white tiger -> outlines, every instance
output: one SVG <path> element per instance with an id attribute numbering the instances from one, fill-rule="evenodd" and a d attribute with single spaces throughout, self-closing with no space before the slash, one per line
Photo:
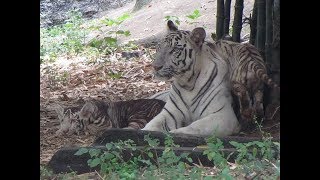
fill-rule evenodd
<path id="1" fill-rule="evenodd" d="M 159 131 L 167 131 L 173 133 L 179 133 L 200 135 L 207 136 L 214 135 L 217 137 L 222 137 L 234 134 L 239 132 L 240 126 L 232 107 L 232 100 L 230 82 L 228 76 L 228 68 L 226 62 L 207 45 L 204 41 L 207 32 L 202 28 L 195 28 L 192 32 L 188 31 L 179 30 L 172 21 L 168 21 L 167 25 L 169 29 L 168 33 L 160 43 L 156 53 L 156 57 L 152 65 L 155 70 L 155 76 L 163 80 L 169 80 L 173 77 L 173 82 L 165 106 L 161 112 L 148 123 L 142 130 Z"/>

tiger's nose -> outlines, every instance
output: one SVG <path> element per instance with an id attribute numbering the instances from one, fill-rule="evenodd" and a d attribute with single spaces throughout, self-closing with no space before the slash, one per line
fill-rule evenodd
<path id="1" fill-rule="evenodd" d="M 163 66 L 157 66 L 153 65 L 153 67 L 156 71 L 160 70 Z"/>

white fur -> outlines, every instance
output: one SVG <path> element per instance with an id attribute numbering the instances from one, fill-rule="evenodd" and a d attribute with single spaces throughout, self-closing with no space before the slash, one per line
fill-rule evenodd
<path id="1" fill-rule="evenodd" d="M 178 133 L 202 135 L 207 136 L 214 135 L 217 137 L 222 137 L 234 134 L 239 132 L 240 128 L 239 124 L 232 107 L 232 100 L 229 78 L 224 78 L 228 72 L 228 69 L 226 64 L 219 55 L 214 53 L 206 44 L 202 44 L 202 49 L 197 52 L 194 70 L 200 72 L 199 78 L 195 81 L 195 88 L 191 91 L 183 88 L 179 85 L 184 85 L 188 86 L 187 77 L 191 75 L 192 71 L 186 72 L 182 77 L 174 77 L 173 85 L 177 87 L 181 94 L 181 99 L 173 88 L 170 89 L 169 96 L 173 99 L 167 98 L 167 102 L 164 108 L 168 109 L 174 116 L 178 123 L 177 129 L 175 128 L 175 124 L 173 119 L 167 111 L 163 110 L 141 130 L 160 131 L 165 131 L 162 126 L 166 121 L 171 133 Z M 217 75 L 213 80 L 213 82 L 204 94 L 200 100 L 199 105 L 193 112 L 194 105 L 192 105 L 194 97 L 198 95 L 200 90 L 209 78 L 212 71 L 214 71 L 215 66 L 217 66 Z M 174 103 L 177 104 L 184 115 L 175 107 Z M 200 115 L 201 112 L 208 103 L 206 110 Z M 182 120 L 187 125 L 182 128 Z M 209 105 L 207 99 L 212 99 Z M 215 90 L 210 95 L 210 93 L 214 88 Z M 213 98 L 213 97 L 218 91 L 219 93 Z M 184 104 L 182 100 L 183 98 L 186 104 Z M 218 112 L 215 112 L 220 109 L 222 109 Z M 220 83 L 219 87 L 216 86 Z"/>

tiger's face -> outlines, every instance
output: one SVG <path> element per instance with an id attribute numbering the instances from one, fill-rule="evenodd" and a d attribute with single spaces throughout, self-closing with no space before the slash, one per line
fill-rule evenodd
<path id="1" fill-rule="evenodd" d="M 182 76 L 185 72 L 190 70 L 194 62 L 194 58 L 196 53 L 200 50 L 205 37 L 205 32 L 203 28 L 195 28 L 192 32 L 188 31 L 178 30 L 178 28 L 174 25 L 172 21 L 168 21 L 168 25 L 169 31 L 167 35 L 162 39 L 158 45 L 157 50 L 155 55 L 155 59 L 152 64 L 154 71 L 155 76 L 159 79 L 165 80 L 169 80 L 174 77 Z"/>
<path id="2" fill-rule="evenodd" d="M 82 130 L 87 129 L 90 131 L 95 129 L 94 127 L 98 128 L 97 129 L 101 128 L 105 129 L 109 129 L 112 128 L 112 125 L 110 117 L 109 117 L 107 112 L 109 108 L 108 106 L 104 106 L 104 108 L 99 108 L 97 102 L 91 101 L 90 101 L 86 103 L 80 111 L 79 114 L 79 120 L 78 124 L 74 124 L 78 131 Z"/>
<path id="3" fill-rule="evenodd" d="M 62 110 L 62 113 L 58 115 L 60 122 L 60 128 L 56 131 L 56 135 L 62 135 L 64 134 L 71 135 L 75 133 L 79 134 L 80 132 L 79 123 L 80 125 L 78 113 L 76 112 L 74 113 L 70 110 L 72 109 L 68 109 L 64 112 Z"/>

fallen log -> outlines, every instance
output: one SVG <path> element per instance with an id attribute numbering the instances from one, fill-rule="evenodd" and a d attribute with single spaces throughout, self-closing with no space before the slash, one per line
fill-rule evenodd
<path id="1" fill-rule="evenodd" d="M 112 129 L 105 132 L 95 140 L 95 141 L 89 148 L 100 149 L 107 152 L 106 146 L 105 148 L 106 143 L 117 142 L 120 140 L 126 140 L 131 139 L 137 144 L 137 151 L 132 151 L 132 149 L 125 147 L 122 153 L 123 160 L 125 161 L 129 160 L 132 156 L 136 157 L 140 155 L 145 159 L 149 159 L 148 155 L 145 152 L 145 148 L 147 144 L 143 136 L 149 134 L 150 138 L 154 139 L 158 139 L 160 143 L 159 147 L 152 148 L 149 152 L 154 153 L 154 158 L 156 152 L 159 156 L 164 150 L 164 140 L 166 136 L 164 133 L 138 130 L 118 129 Z M 64 173 L 75 172 L 78 174 L 88 173 L 99 169 L 98 167 L 92 168 L 88 166 L 87 161 L 91 158 L 88 153 L 78 156 L 74 154 L 82 147 L 75 147 L 71 148 L 64 148 L 57 151 L 53 156 L 47 166 L 55 173 Z M 203 155 L 203 151 L 207 149 L 205 137 L 180 134 L 171 134 L 173 137 L 174 143 L 181 146 L 172 148 L 176 155 L 178 156 L 183 153 L 189 153 L 194 163 L 210 167 L 214 166 L 213 162 L 208 160 L 207 156 Z M 262 139 L 256 138 L 235 137 L 232 136 L 224 138 L 220 138 L 224 145 L 224 149 L 221 149 L 226 158 L 230 154 L 228 161 L 233 162 L 238 153 L 235 148 L 228 143 L 231 141 L 235 141 L 240 143 L 244 143 L 252 141 L 260 140 Z M 275 156 L 277 157 L 279 152 L 275 152 Z M 152 158 L 151 162 L 156 162 Z M 187 163 L 189 162 L 185 160 L 181 160 Z"/>

